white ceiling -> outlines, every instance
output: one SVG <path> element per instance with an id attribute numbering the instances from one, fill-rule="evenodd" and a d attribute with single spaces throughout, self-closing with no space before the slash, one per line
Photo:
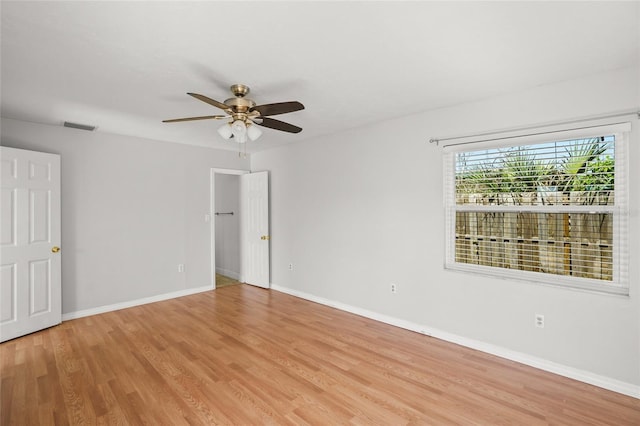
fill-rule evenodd
<path id="1" fill-rule="evenodd" d="M 215 131 L 221 122 L 212 120 L 164 124 L 163 119 L 217 114 L 221 111 L 186 95 L 192 91 L 222 101 L 231 96 L 228 87 L 235 82 L 251 86 L 251 96 L 258 104 L 297 100 L 307 106 L 305 110 L 275 117 L 304 128 L 297 136 L 265 128 L 262 138 L 248 144 L 249 153 L 365 125 L 372 122 L 489 97 L 639 64 L 640 53 L 640 2 L 326 2 L 1 2 L 1 51 L 2 117 L 59 125 L 65 120 L 99 126 L 97 131 L 236 150 L 234 142 L 222 140 Z"/>

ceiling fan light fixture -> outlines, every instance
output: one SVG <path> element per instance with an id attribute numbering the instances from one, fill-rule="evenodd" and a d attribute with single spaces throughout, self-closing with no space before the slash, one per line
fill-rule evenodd
<path id="1" fill-rule="evenodd" d="M 262 135 L 262 131 L 256 126 L 251 124 L 252 125 L 247 126 L 247 135 L 251 141 L 255 141 L 256 140 Z"/>
<path id="2" fill-rule="evenodd" d="M 235 120 L 231 125 L 231 129 L 234 136 L 234 137 L 238 138 L 238 137 L 246 135 L 247 129 L 247 127 L 245 123 L 241 120 Z"/>
<path id="3" fill-rule="evenodd" d="M 230 123 L 226 123 L 217 130 L 219 134 L 222 138 L 227 139 L 231 138 L 233 135 L 232 129 Z"/>

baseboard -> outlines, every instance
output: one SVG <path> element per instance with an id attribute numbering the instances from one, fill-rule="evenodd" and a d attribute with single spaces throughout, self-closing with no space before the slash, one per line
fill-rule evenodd
<path id="1" fill-rule="evenodd" d="M 240 276 L 241 275 L 237 272 L 233 271 L 222 268 L 216 268 L 216 273 L 217 273 L 236 280 L 239 280 Z"/>
<path id="2" fill-rule="evenodd" d="M 629 396 L 640 399 L 640 386 L 632 384 L 553 362 L 523 353 L 511 350 L 495 345 L 457 335 L 378 313 L 320 297 L 277 285 L 271 283 L 271 289 L 297 297 L 388 324 L 453 343 L 490 354 L 559 375 L 586 383 Z"/>
<path id="3" fill-rule="evenodd" d="M 211 290 L 213 290 L 213 285 L 182 290 L 129 301 L 82 310 L 63 314 L 62 317 L 62 321 L 70 320 L 84 317 L 113 311 L 146 304 L 180 297 L 194 294 Z"/>

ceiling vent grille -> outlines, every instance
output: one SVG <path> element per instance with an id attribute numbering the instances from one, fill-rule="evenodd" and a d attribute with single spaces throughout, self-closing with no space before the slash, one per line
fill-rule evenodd
<path id="1" fill-rule="evenodd" d="M 89 131 L 93 131 L 97 128 L 94 126 L 65 121 L 63 125 L 65 127 L 83 130 Z"/>

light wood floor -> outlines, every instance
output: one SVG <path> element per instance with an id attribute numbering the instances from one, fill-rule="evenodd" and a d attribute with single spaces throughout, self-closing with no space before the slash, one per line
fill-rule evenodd
<path id="1" fill-rule="evenodd" d="M 79 319 L 0 345 L 1 365 L 1 425 L 97 424 L 210 425 L 310 424 L 317 425 L 357 424 L 400 425 L 406 424 L 521 425 L 640 425 L 640 400 L 618 394 L 512 362 L 279 293 L 242 284 L 185 297 Z"/>
<path id="2" fill-rule="evenodd" d="M 233 285 L 237 285 L 242 283 L 232 278 L 219 274 L 216 273 L 216 289 Z"/>

